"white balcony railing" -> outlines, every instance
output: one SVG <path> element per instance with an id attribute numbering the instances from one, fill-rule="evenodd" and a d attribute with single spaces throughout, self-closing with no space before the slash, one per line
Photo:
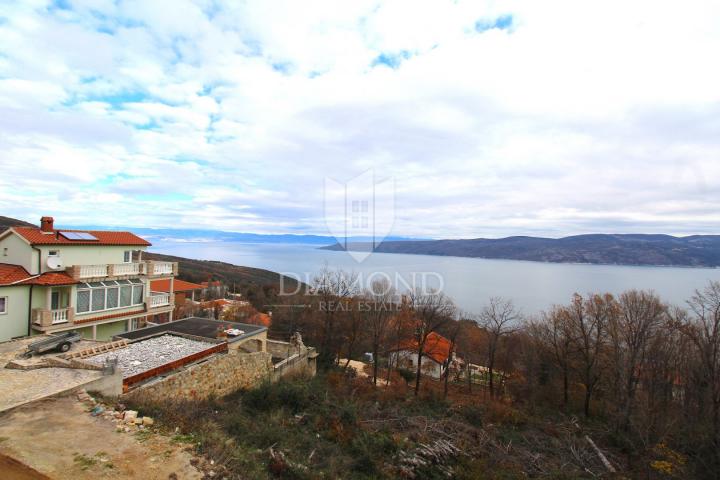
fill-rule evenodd
<path id="1" fill-rule="evenodd" d="M 104 277 L 108 275 L 108 265 L 80 265 L 79 278 L 87 278 Z"/>
<path id="2" fill-rule="evenodd" d="M 177 262 L 160 262 L 150 261 L 148 262 L 139 262 L 112 264 L 86 265 L 76 265 L 68 268 L 67 271 L 75 280 L 84 280 L 96 278 L 132 276 L 147 275 L 151 276 L 174 275 L 177 273 Z"/>
<path id="3" fill-rule="evenodd" d="M 158 275 L 173 274 L 173 262 L 153 262 L 153 274 Z"/>
<path id="4" fill-rule="evenodd" d="M 152 292 L 148 300 L 150 309 L 153 308 L 170 305 L 170 294 L 168 293 L 156 292 Z"/>
<path id="5" fill-rule="evenodd" d="M 138 263 L 126 263 L 124 264 L 118 264 L 112 265 L 112 271 L 114 276 L 134 275 L 138 275 L 143 273 L 143 268 L 144 264 Z"/>
<path id="6" fill-rule="evenodd" d="M 68 322 L 68 308 L 63 309 L 51 310 L 52 325 L 66 323 Z"/>

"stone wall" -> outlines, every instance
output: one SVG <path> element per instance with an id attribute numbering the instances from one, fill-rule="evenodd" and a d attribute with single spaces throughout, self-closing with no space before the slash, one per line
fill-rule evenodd
<path id="1" fill-rule="evenodd" d="M 273 381 L 275 381 L 284 376 L 304 375 L 311 376 L 315 376 L 316 372 L 316 359 L 317 355 L 314 348 L 302 347 L 299 353 L 292 354 L 284 360 L 274 365 Z"/>
<path id="2" fill-rule="evenodd" d="M 221 397 L 239 389 L 252 387 L 267 378 L 272 378 L 274 371 L 270 354 L 266 352 L 246 353 L 231 350 L 226 354 L 221 354 L 167 377 L 136 388 L 128 392 L 125 396 L 137 401 L 160 401 L 172 399 L 200 400 L 212 396 Z"/>

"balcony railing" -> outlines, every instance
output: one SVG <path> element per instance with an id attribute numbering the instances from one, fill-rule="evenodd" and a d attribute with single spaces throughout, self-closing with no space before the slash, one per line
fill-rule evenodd
<path id="1" fill-rule="evenodd" d="M 40 326 L 46 327 L 65 323 L 72 322 L 74 318 L 74 308 L 53 309 L 55 310 L 48 309 L 37 308 L 33 310 L 33 323 Z"/>
<path id="2" fill-rule="evenodd" d="M 177 274 L 177 262 L 163 262 L 149 261 L 147 264 L 147 275 L 170 275 Z"/>
<path id="3" fill-rule="evenodd" d="M 145 263 L 125 263 L 123 264 L 117 264 L 109 265 L 109 276 L 126 276 L 139 275 L 144 273 Z"/>
<path id="4" fill-rule="evenodd" d="M 81 279 L 101 277 L 104 277 L 108 276 L 108 265 L 79 265 L 79 278 Z"/>
<path id="5" fill-rule="evenodd" d="M 170 294 L 161 292 L 151 292 L 151 294 L 148 298 L 148 304 L 149 308 L 155 308 L 170 305 Z"/>
<path id="6" fill-rule="evenodd" d="M 68 323 L 68 309 L 59 309 L 57 310 L 51 310 L 52 325 L 63 323 Z"/>
<path id="7" fill-rule="evenodd" d="M 162 262 L 149 261 L 145 262 L 141 262 L 114 264 L 84 265 L 76 265 L 67 268 L 67 272 L 75 280 L 85 280 L 97 278 L 132 276 L 145 275 L 155 276 L 166 275 L 177 275 L 178 267 L 176 262 Z"/>

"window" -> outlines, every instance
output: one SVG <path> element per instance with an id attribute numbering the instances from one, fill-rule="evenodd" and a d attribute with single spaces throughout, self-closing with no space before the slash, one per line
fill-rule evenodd
<path id="1" fill-rule="evenodd" d="M 8 256 L 8 249 L 9 248 L 5 247 L 3 249 L 3 256 Z"/>
<path id="2" fill-rule="evenodd" d="M 116 287 L 112 288 L 108 288 L 107 293 L 106 300 L 108 309 L 117 308 L 119 304 L 118 302 L 119 298 L 119 289 Z"/>
<path id="3" fill-rule="evenodd" d="M 133 289 L 133 305 L 143 304 L 143 290 L 142 286 L 134 286 Z"/>
<path id="4" fill-rule="evenodd" d="M 91 295 L 92 301 L 91 303 L 92 311 L 98 311 L 106 309 L 105 302 L 105 289 L 99 288 L 91 290 Z"/>
<path id="5" fill-rule="evenodd" d="M 77 295 L 77 313 L 84 313 L 90 310 L 90 290 L 78 290 Z"/>
<path id="6" fill-rule="evenodd" d="M 8 301 L 7 297 L 0 297 L 0 314 L 6 314 L 7 312 L 7 307 Z"/>
<path id="7" fill-rule="evenodd" d="M 122 307 L 126 307 L 131 305 L 132 291 L 132 287 L 130 286 L 123 286 L 122 288 L 121 286 L 120 305 Z"/>
<path id="8" fill-rule="evenodd" d="M 57 250 L 52 250 L 48 251 L 48 256 L 51 257 L 55 257 L 59 256 L 59 251 Z"/>
<path id="9" fill-rule="evenodd" d="M 132 259 L 132 251 L 124 251 L 124 263 L 131 263 Z"/>
<path id="10" fill-rule="evenodd" d="M 78 313 L 84 313 L 123 308 L 143 304 L 144 300 L 144 283 L 139 279 L 97 282 L 85 283 L 78 286 L 76 308 Z"/>

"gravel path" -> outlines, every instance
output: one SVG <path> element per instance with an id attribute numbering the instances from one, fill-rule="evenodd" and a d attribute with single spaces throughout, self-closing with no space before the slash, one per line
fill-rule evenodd
<path id="1" fill-rule="evenodd" d="M 193 340 L 173 335 L 163 335 L 153 338 L 133 343 L 124 348 L 87 358 L 86 361 L 102 365 L 106 359 L 118 358 L 118 365 L 123 371 L 123 376 L 128 377 L 171 362 L 212 347 L 212 343 Z"/>

